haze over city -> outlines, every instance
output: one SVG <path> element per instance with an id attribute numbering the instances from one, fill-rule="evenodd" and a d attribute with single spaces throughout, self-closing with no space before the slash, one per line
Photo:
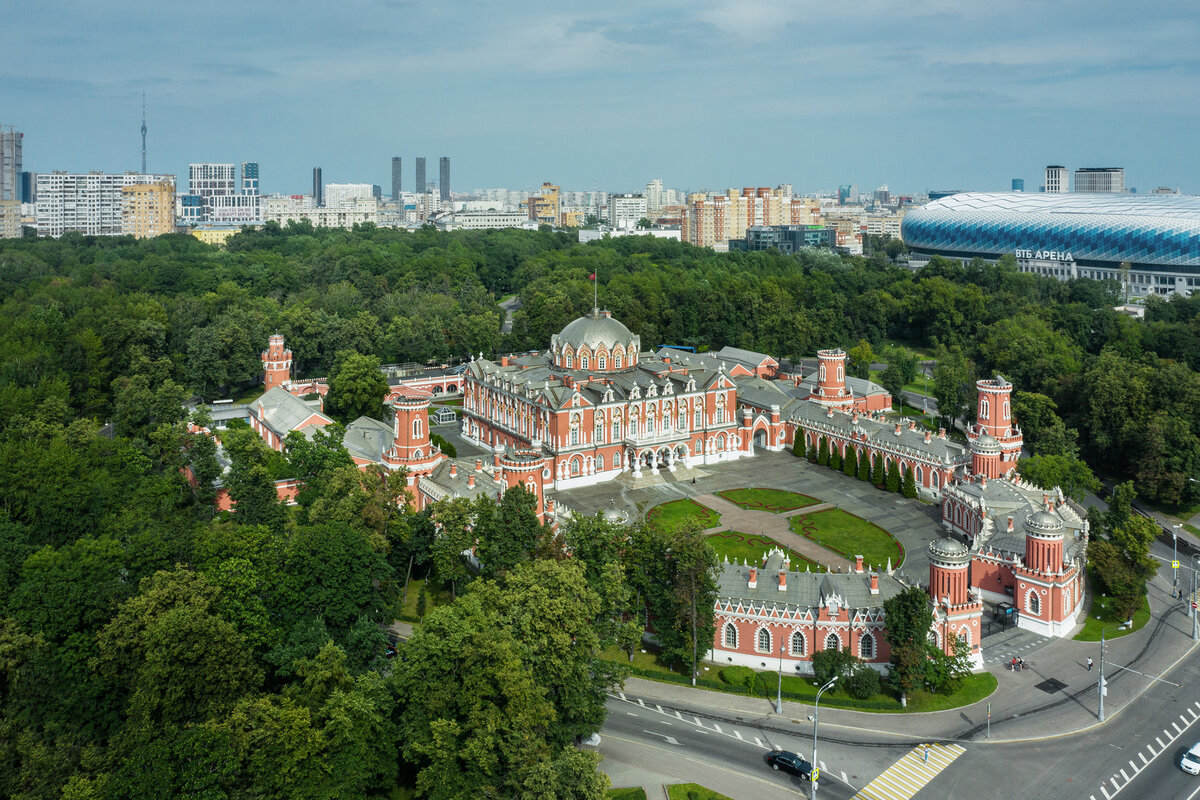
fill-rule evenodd
<path id="1" fill-rule="evenodd" d="M 224 1 L 178 8 L 140 2 L 37 4 L 8 14 L 17 20 L 0 55 L 6 93 L 0 120 L 26 133 L 25 168 L 36 172 L 139 169 L 142 90 L 148 105 L 150 171 L 185 175 L 188 162 L 258 160 L 264 192 L 306 191 L 314 164 L 323 166 L 326 180 L 387 183 L 390 156 L 453 157 L 455 189 L 538 186 L 543 179 L 578 188 L 637 190 L 652 176 L 688 190 L 790 182 L 800 191 L 831 191 L 846 183 L 916 192 L 932 188 L 1007 189 L 1013 176 L 1037 186 L 1043 165 L 1123 166 L 1133 187 L 1200 186 L 1200 164 L 1194 146 L 1200 96 L 1196 50 L 1200 14 L 1193 2 L 1138 4 L 1112 2 L 1020 3 L 988 7 L 936 1 L 813 5 L 784 2 L 612 3 L 590 8 L 565 8 L 558 4 L 352 2 L 249 5 Z"/>

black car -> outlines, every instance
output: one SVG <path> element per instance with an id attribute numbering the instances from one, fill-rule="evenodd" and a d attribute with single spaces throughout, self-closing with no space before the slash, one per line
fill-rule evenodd
<path id="1" fill-rule="evenodd" d="M 766 757 L 767 762 L 774 770 L 782 770 L 806 779 L 810 779 L 812 764 L 796 753 L 781 750 L 769 753 Z"/>

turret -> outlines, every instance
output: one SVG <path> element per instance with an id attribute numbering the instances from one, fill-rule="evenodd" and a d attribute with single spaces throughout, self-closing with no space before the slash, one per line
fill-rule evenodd
<path id="1" fill-rule="evenodd" d="M 929 556 L 929 592 L 935 604 L 940 603 L 947 599 L 951 605 L 961 605 L 966 603 L 968 598 L 968 573 L 970 553 L 966 546 L 957 540 L 949 538 L 943 538 L 932 541 L 928 546 Z"/>
<path id="2" fill-rule="evenodd" d="M 274 334 L 269 337 L 269 345 L 267 350 L 262 352 L 261 357 L 264 369 L 264 391 L 269 391 L 277 386 L 284 385 L 291 381 L 292 351 L 285 349 L 284 336 L 280 334 Z"/>
<path id="3" fill-rule="evenodd" d="M 846 388 L 845 370 L 846 364 L 846 353 L 840 349 L 818 351 L 818 371 L 817 384 L 809 398 L 829 406 L 851 405 L 852 399 Z"/>
<path id="4" fill-rule="evenodd" d="M 1063 564 L 1064 527 L 1058 516 L 1046 510 L 1040 510 L 1027 517 L 1025 524 L 1026 535 L 1025 566 L 1031 571 L 1044 574 L 1056 574 L 1061 571 Z"/>

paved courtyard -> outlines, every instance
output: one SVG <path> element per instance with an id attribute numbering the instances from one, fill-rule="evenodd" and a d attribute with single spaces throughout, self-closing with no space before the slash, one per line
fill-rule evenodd
<path id="1" fill-rule="evenodd" d="M 942 533 L 937 507 L 882 491 L 866 483 L 785 453 L 758 452 L 755 456 L 732 462 L 686 469 L 680 466 L 675 473 L 663 472 L 658 476 L 646 476 L 636 481 L 627 474 L 617 481 L 553 493 L 552 497 L 578 513 L 589 515 L 613 506 L 639 519 L 655 505 L 682 498 L 695 498 L 728 489 L 758 487 L 800 492 L 877 524 L 895 536 L 906 549 L 906 561 L 896 570 L 910 583 L 928 583 L 927 544 Z"/>

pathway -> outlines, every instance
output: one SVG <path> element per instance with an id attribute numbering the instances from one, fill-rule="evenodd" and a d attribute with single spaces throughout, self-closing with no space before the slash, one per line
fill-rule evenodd
<path id="1" fill-rule="evenodd" d="M 705 533 L 715 533 L 729 531 L 768 537 L 812 561 L 822 565 L 832 572 L 841 572 L 850 569 L 851 563 L 843 556 L 833 552 L 811 540 L 792 531 L 788 518 L 803 513 L 810 513 L 837 507 L 829 502 L 794 510 L 783 514 L 745 509 L 714 494 L 702 494 L 693 499 L 720 514 L 722 524 L 718 527 L 707 529 Z"/>

